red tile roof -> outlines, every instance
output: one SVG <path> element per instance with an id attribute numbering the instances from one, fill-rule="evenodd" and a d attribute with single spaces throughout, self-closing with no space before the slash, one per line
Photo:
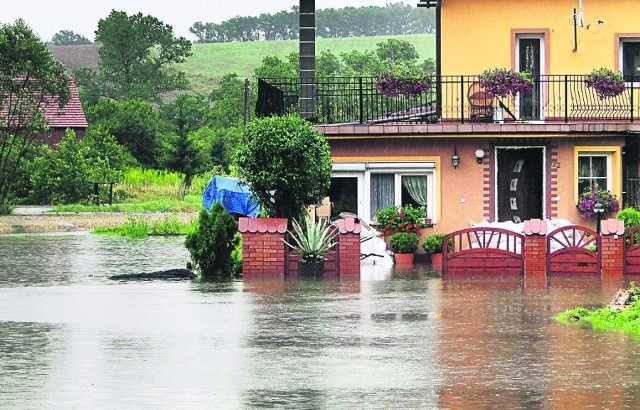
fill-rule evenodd
<path id="1" fill-rule="evenodd" d="M 258 232 L 263 233 L 285 233 L 287 229 L 287 218 L 250 218 L 240 217 L 238 229 L 241 233 L 254 233 Z"/>
<path id="2" fill-rule="evenodd" d="M 58 106 L 57 99 L 53 99 L 45 108 L 45 116 L 52 128 L 86 128 L 88 125 L 79 97 L 76 85 L 72 81 L 70 85 L 71 98 L 67 105 L 61 109 Z"/>

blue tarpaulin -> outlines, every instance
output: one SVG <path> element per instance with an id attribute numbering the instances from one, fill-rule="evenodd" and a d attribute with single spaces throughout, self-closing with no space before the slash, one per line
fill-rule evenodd
<path id="1" fill-rule="evenodd" d="M 251 197 L 251 193 L 247 187 L 239 184 L 238 180 L 233 178 L 218 176 L 213 177 L 203 195 L 203 205 L 205 209 L 210 210 L 214 202 L 219 201 L 228 212 L 242 215 L 250 217 L 254 217 L 258 215 L 260 211 L 260 205 L 255 203 Z"/>

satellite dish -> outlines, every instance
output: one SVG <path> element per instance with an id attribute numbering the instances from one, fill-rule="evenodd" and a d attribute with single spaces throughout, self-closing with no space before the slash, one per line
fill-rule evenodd
<path id="1" fill-rule="evenodd" d="M 580 27 L 584 27 L 584 13 L 583 0 L 579 0 L 579 5 L 577 13 L 575 19 L 576 17 L 576 22 Z"/>

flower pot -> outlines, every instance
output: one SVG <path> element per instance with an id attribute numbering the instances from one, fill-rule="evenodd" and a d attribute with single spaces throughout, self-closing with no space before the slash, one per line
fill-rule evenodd
<path id="1" fill-rule="evenodd" d="M 311 278 L 320 278 L 323 276 L 324 266 L 324 261 L 298 261 L 297 268 L 298 266 L 298 274 L 300 277 Z"/>
<path id="2" fill-rule="evenodd" d="M 394 256 L 396 266 L 403 267 L 409 266 L 413 266 L 414 254 L 412 253 L 396 253 Z"/>
<path id="3" fill-rule="evenodd" d="M 441 270 L 443 265 L 443 254 L 441 253 L 435 253 L 431 254 L 431 266 L 433 270 Z"/>

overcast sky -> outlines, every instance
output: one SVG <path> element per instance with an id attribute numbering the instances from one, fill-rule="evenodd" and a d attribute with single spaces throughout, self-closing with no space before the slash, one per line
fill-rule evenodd
<path id="1" fill-rule="evenodd" d="M 98 21 L 108 16 L 111 10 L 124 11 L 129 15 L 141 12 L 146 15 L 151 15 L 172 26 L 176 35 L 186 37 L 191 40 L 196 40 L 187 29 L 197 21 L 218 23 L 235 16 L 258 15 L 262 13 L 273 13 L 283 10 L 289 10 L 295 5 L 299 4 L 298 0 L 262 0 L 258 1 L 236 0 L 34 0 L 0 0 L 0 23 L 11 23 L 20 18 L 24 19 L 34 31 L 43 41 L 47 41 L 60 30 L 70 30 L 93 40 Z M 419 0 L 316 0 L 316 8 L 340 8 L 348 6 L 358 7 L 369 5 L 383 6 L 388 3 L 401 2 L 415 5 Z"/>

